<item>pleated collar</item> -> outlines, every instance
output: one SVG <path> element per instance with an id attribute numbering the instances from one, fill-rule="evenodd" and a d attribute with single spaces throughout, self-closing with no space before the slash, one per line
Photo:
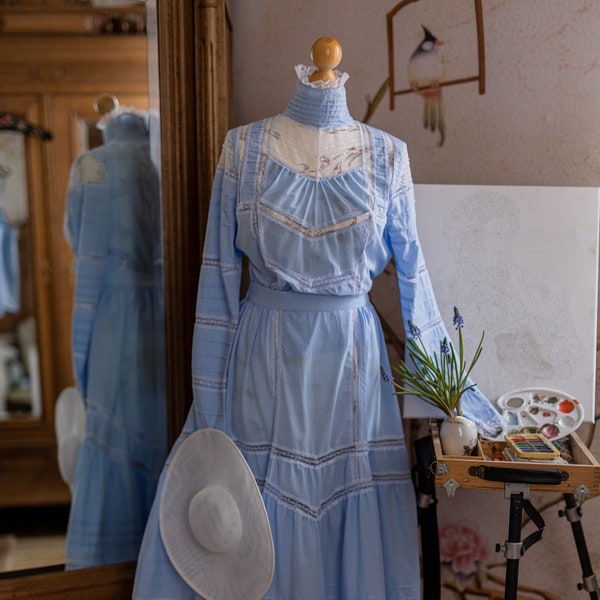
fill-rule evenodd
<path id="1" fill-rule="evenodd" d="M 348 77 L 346 74 L 340 73 L 334 87 L 319 87 L 308 82 L 308 76 L 314 69 L 301 66 L 296 68 L 299 79 L 294 94 L 285 110 L 284 115 L 304 125 L 321 128 L 330 129 L 344 125 L 353 121 L 348 109 L 344 84 Z"/>

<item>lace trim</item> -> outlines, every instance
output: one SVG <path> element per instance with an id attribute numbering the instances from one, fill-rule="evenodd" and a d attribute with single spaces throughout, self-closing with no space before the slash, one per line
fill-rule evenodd
<path id="1" fill-rule="evenodd" d="M 363 163 L 362 143 L 359 126 L 356 122 L 331 130 L 316 130 L 302 125 L 285 116 L 280 116 L 275 120 L 271 142 L 271 153 L 274 159 L 295 171 L 311 178 L 318 179 L 339 175 L 355 169 Z"/>
<path id="2" fill-rule="evenodd" d="M 103 183 L 107 181 L 106 175 L 100 164 L 98 162 L 93 156 L 86 154 L 82 154 L 77 160 L 73 166 L 70 176 L 69 185 L 71 187 L 84 185 L 92 183 Z"/>
<path id="3" fill-rule="evenodd" d="M 337 70 L 333 70 L 337 76 L 337 79 L 329 81 L 320 81 L 310 82 L 309 78 L 317 69 L 317 67 L 304 65 L 300 64 L 295 66 L 295 70 L 299 80 L 306 85 L 318 89 L 332 89 L 344 87 L 345 83 L 349 78 L 348 74 Z"/>

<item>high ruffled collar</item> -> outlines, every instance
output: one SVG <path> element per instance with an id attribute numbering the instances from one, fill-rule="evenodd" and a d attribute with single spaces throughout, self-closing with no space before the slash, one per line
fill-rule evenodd
<path id="1" fill-rule="evenodd" d="M 319 87 L 315 84 L 309 82 L 308 78 L 315 69 L 301 65 L 295 68 L 299 78 L 294 94 L 285 110 L 284 115 L 302 124 L 322 128 L 330 129 L 341 126 L 353 121 L 347 107 L 345 89 L 344 85 L 349 75 L 342 73 L 337 73 L 338 79 L 333 83 L 333 87 Z"/>

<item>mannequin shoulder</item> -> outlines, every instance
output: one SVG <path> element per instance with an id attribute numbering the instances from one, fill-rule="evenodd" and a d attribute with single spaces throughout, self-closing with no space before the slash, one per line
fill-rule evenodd
<path id="1" fill-rule="evenodd" d="M 362 127 L 364 127 L 367 132 L 369 132 L 372 137 L 376 137 L 383 138 L 387 144 L 392 145 L 399 149 L 406 149 L 406 144 L 403 140 L 388 132 L 382 129 L 367 124 L 361 123 Z"/>
<path id="2" fill-rule="evenodd" d="M 95 149 L 84 152 L 76 158 L 71 167 L 69 182 L 70 186 L 86 185 L 96 183 L 106 183 L 107 177 L 105 166 L 105 162 L 102 156 L 105 153 L 97 151 L 100 149 Z"/>
<path id="3" fill-rule="evenodd" d="M 233 165 L 239 165 L 240 160 L 244 155 L 246 147 L 250 143 L 256 143 L 261 141 L 267 128 L 274 118 L 272 117 L 238 126 L 231 129 L 227 132 L 223 143 L 219 165 L 227 171 L 234 172 Z"/>
<path id="4" fill-rule="evenodd" d="M 408 151 L 407 144 L 401 139 L 386 131 L 367 124 L 361 124 L 374 142 L 372 145 L 377 151 L 384 151 L 388 153 L 390 161 L 397 164 L 408 160 Z"/>
<path id="5" fill-rule="evenodd" d="M 255 121 L 245 124 L 237 126 L 229 130 L 226 135 L 225 142 L 235 145 L 246 140 L 250 135 L 261 135 L 274 121 L 277 117 L 267 117 L 267 118 Z"/>

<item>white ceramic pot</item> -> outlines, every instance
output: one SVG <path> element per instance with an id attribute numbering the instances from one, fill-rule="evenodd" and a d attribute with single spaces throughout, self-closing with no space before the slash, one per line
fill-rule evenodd
<path id="1" fill-rule="evenodd" d="M 440 427 L 439 434 L 442 450 L 445 455 L 466 456 L 471 454 L 477 443 L 477 429 L 475 423 L 466 417 L 460 416 L 445 417 Z"/>

